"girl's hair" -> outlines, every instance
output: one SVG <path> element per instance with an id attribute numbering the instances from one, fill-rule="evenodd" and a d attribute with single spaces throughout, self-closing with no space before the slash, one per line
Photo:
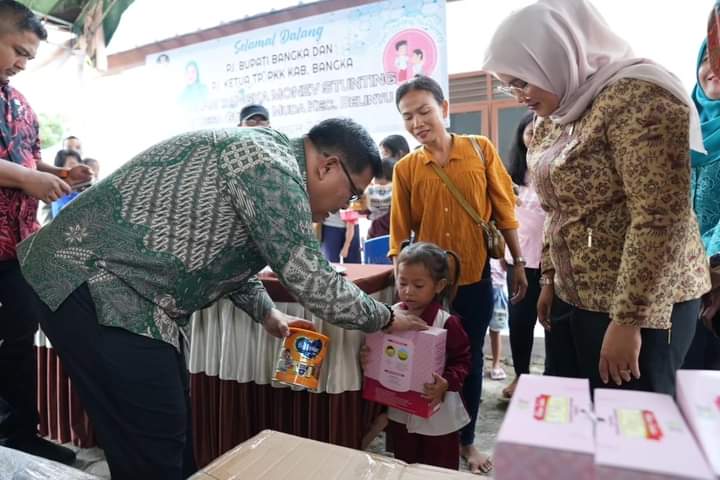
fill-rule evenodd
<path id="1" fill-rule="evenodd" d="M 439 301 L 450 301 L 460 276 L 460 264 L 459 257 L 453 251 L 445 251 L 435 244 L 426 242 L 416 242 L 408 245 L 402 249 L 398 257 L 397 264 L 419 264 L 424 266 L 429 272 L 434 281 L 438 282 L 443 279 L 447 280 L 447 285 L 438 296 Z M 454 271 L 450 267 L 450 256 L 454 261 Z"/>
<path id="2" fill-rule="evenodd" d="M 408 143 L 404 136 L 400 135 L 389 135 L 380 142 L 380 146 L 383 147 L 389 151 L 391 156 L 398 160 L 399 160 L 403 157 L 409 153 L 410 148 Z"/>
<path id="3" fill-rule="evenodd" d="M 521 119 L 515 131 L 508 155 L 509 173 L 514 183 L 518 185 L 525 185 L 525 178 L 527 170 L 527 149 L 523 139 L 525 127 L 532 122 L 534 118 L 534 114 L 530 111 Z"/>
<path id="4" fill-rule="evenodd" d="M 380 178 L 389 181 L 387 182 L 392 182 L 393 178 L 393 173 L 396 161 L 395 157 L 387 157 L 382 159 L 381 163 L 382 169 L 382 174 Z"/>
<path id="5" fill-rule="evenodd" d="M 399 103 L 403 97 L 412 91 L 426 91 L 432 94 L 434 98 L 439 105 L 442 105 L 445 99 L 442 88 L 438 82 L 428 76 L 420 75 L 415 75 L 413 78 L 398 87 L 395 97 L 396 105 L 399 109 Z"/>
<path id="6" fill-rule="evenodd" d="M 81 156 L 77 151 L 68 149 L 63 150 L 59 150 L 56 154 L 54 161 L 54 166 L 62 168 L 65 166 L 65 162 L 67 157 L 75 157 L 80 165 L 83 163 Z"/>

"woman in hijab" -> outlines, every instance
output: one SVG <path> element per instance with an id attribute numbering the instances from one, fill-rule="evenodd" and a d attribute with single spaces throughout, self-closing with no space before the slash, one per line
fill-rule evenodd
<path id="1" fill-rule="evenodd" d="M 541 0 L 509 16 L 495 32 L 482 69 L 493 73 L 518 100 L 539 116 L 527 159 L 543 208 L 547 211 L 538 315 L 541 322 L 551 330 L 552 374 L 589 378 L 593 388 L 608 385 L 673 394 L 675 387 L 675 371 L 680 367 L 694 335 L 701 297 L 710 287 L 708 266 L 690 200 L 689 148 L 703 151 L 697 112 L 678 79 L 663 68 L 647 60 L 634 57 L 630 46 L 613 32 L 589 1 Z"/>
<path id="2" fill-rule="evenodd" d="M 701 47 L 697 61 L 697 83 L 693 91 L 692 96 L 699 113 L 704 143 L 707 150 L 707 154 L 691 151 L 692 179 L 692 200 L 700 228 L 701 236 L 708 256 L 712 262 L 713 256 L 720 254 L 720 78 L 712 72 L 708 58 L 707 41 Z M 686 358 L 683 368 L 698 369 L 720 369 L 720 340 L 712 331 L 712 322 L 720 306 L 720 283 L 713 277 L 713 291 L 703 297 L 703 307 L 693 342 Z"/>

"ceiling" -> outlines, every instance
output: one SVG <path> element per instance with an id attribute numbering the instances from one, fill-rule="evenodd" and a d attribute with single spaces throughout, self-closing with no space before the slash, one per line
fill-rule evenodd
<path id="1" fill-rule="evenodd" d="M 45 18 L 48 23 L 71 30 L 78 35 L 87 34 L 89 28 L 93 34 L 97 29 L 96 24 L 102 23 L 102 29 L 105 45 L 109 42 L 115 32 L 125 10 L 132 4 L 134 0 L 18 0 L 41 16 Z"/>

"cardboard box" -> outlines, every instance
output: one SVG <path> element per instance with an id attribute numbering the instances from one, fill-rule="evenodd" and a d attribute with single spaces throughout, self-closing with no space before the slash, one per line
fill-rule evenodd
<path id="1" fill-rule="evenodd" d="M 405 332 L 392 334 L 374 333 L 366 336 L 366 344 L 371 350 L 370 358 L 365 370 L 365 376 L 363 384 L 363 397 L 368 400 L 383 404 L 428 419 L 439 407 L 431 408 L 428 401 L 421 396 L 424 384 L 434 382 L 432 372 L 442 375 L 445 366 L 446 330 L 432 327 L 425 331 Z"/>
<path id="2" fill-rule="evenodd" d="M 222 456 L 193 476 L 191 480 L 320 480 L 468 480 L 477 479 L 474 475 L 423 465 L 408 465 L 398 460 L 347 448 L 306 439 L 269 430 L 265 430 Z"/>
<path id="3" fill-rule="evenodd" d="M 521 375 L 520 379 L 499 432 L 494 454 L 495 472 L 494 479 L 499 480 L 592 480 L 594 473 L 593 455 L 594 449 L 592 407 L 588 380 L 536 375 Z"/>
<path id="4" fill-rule="evenodd" d="M 596 435 L 596 450 L 595 459 L 597 480 L 704 479 L 712 480 L 713 476 L 696 442 L 672 398 L 668 395 L 646 392 L 605 389 L 595 389 Z"/>
<path id="5" fill-rule="evenodd" d="M 677 374 L 677 402 L 687 422 L 716 477 L 720 477 L 720 371 L 680 370 Z"/>

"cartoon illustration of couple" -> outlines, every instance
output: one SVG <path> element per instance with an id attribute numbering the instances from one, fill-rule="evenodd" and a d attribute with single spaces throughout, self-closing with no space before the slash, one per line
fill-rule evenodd
<path id="1" fill-rule="evenodd" d="M 394 63 L 398 76 L 397 80 L 401 83 L 418 74 L 422 75 L 425 74 L 424 69 L 425 60 L 423 50 L 417 48 L 412 51 L 412 58 L 408 54 L 409 46 L 407 40 L 400 40 L 395 43 L 395 50 L 396 54 Z"/>

